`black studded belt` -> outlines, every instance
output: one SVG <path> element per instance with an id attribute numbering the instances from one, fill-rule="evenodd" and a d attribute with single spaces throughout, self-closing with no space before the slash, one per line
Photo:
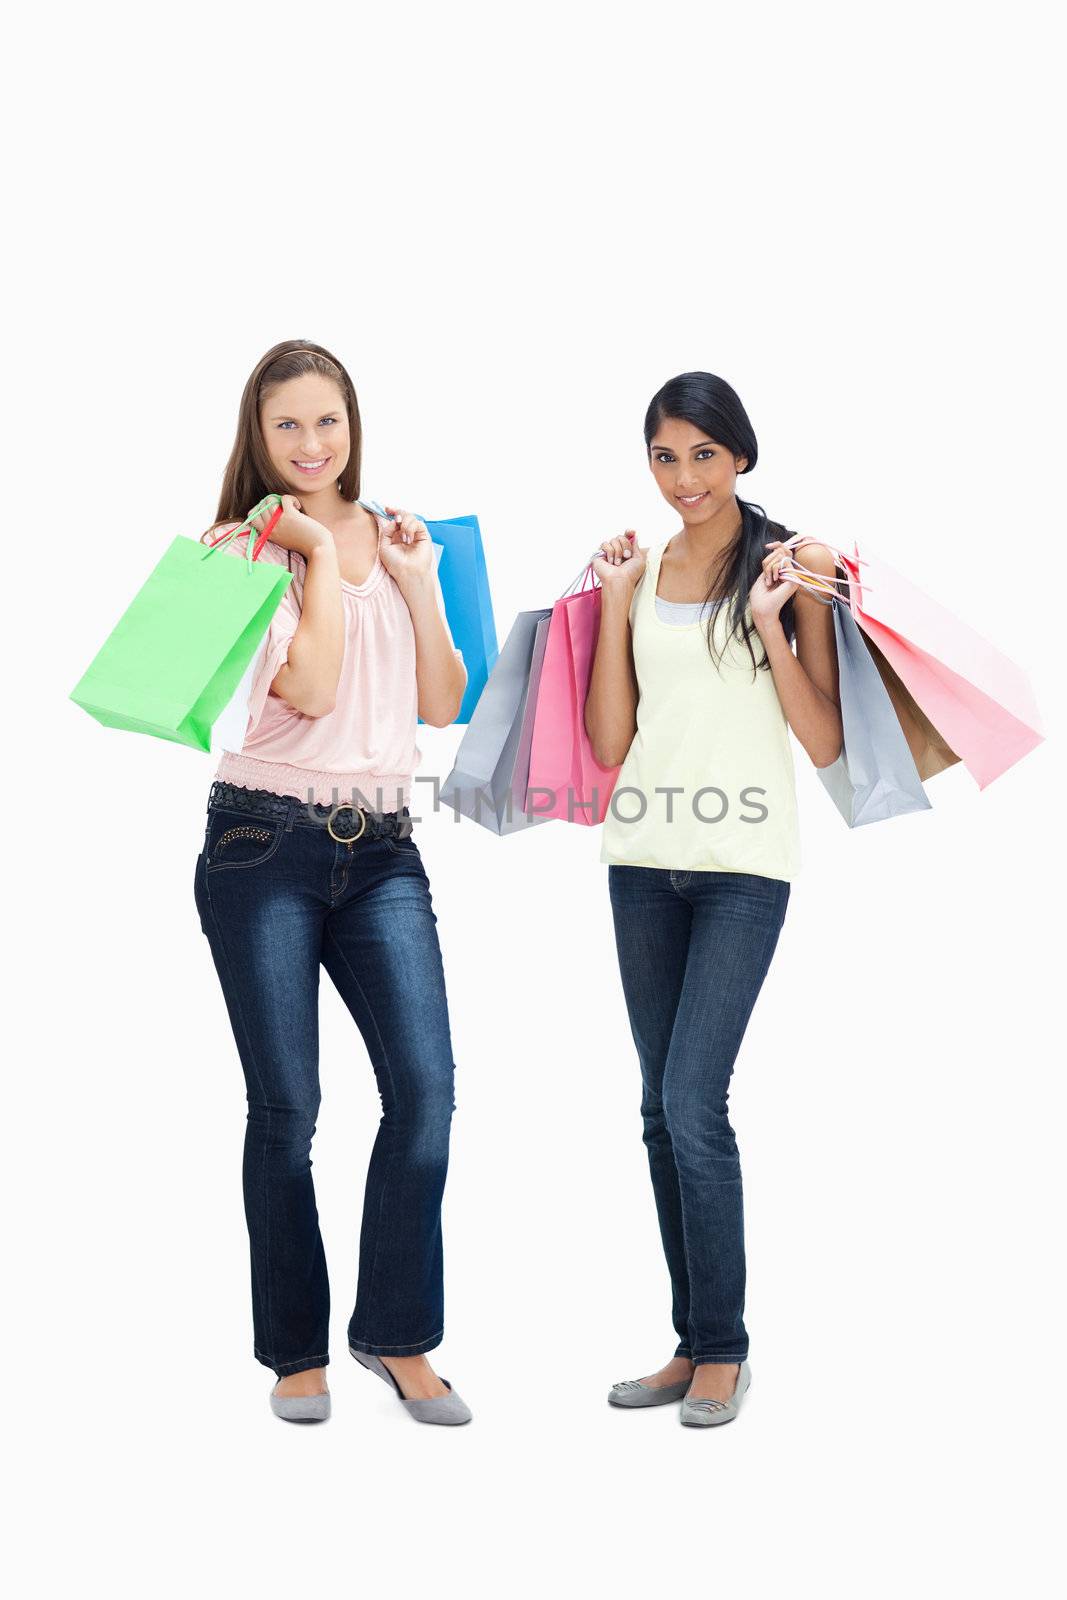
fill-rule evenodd
<path id="1" fill-rule="evenodd" d="M 378 812 L 355 803 L 319 804 L 265 790 L 251 789 L 217 779 L 212 782 L 208 800 L 208 810 L 219 809 L 283 821 L 288 826 L 313 826 L 324 828 L 337 842 L 352 843 L 363 837 L 408 837 L 412 828 L 409 809 L 405 806 L 402 812 Z"/>

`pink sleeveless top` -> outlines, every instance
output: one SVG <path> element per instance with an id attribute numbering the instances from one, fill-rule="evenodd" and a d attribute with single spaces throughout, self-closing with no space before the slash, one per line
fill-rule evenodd
<path id="1" fill-rule="evenodd" d="M 418 715 L 414 626 L 400 589 L 380 559 L 386 520 L 376 505 L 361 501 L 379 520 L 379 543 L 373 569 L 359 586 L 340 580 L 345 616 L 345 646 L 334 711 L 321 717 L 306 716 L 269 691 L 271 682 L 288 659 L 289 646 L 300 620 L 306 561 L 292 551 L 292 580 L 275 613 L 253 669 L 248 704 L 248 722 L 240 751 L 223 750 L 214 777 L 231 783 L 328 804 L 359 802 L 377 811 L 396 811 L 410 805 L 412 775 L 423 757 L 415 741 Z M 290 551 L 267 540 L 258 558 L 288 567 Z M 232 539 L 223 551 L 244 559 L 248 534 Z M 437 580 L 438 607 L 445 617 L 443 597 Z"/>

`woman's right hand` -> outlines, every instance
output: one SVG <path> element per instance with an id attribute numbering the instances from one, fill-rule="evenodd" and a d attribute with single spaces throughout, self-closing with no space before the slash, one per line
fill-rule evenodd
<path id="1" fill-rule="evenodd" d="M 603 586 L 612 589 L 635 588 L 645 568 L 646 550 L 638 546 L 635 532 L 629 529 L 626 535 L 603 541 L 600 547 L 604 554 L 593 559 L 593 570 Z"/>
<path id="2" fill-rule="evenodd" d="M 332 536 L 326 528 L 302 511 L 298 500 L 293 494 L 282 494 L 281 499 L 283 509 L 269 536 L 270 540 L 282 548 L 297 552 L 307 560 L 316 546 L 332 541 Z M 275 508 L 268 508 L 251 520 L 250 526 L 260 535 L 266 527 Z"/>

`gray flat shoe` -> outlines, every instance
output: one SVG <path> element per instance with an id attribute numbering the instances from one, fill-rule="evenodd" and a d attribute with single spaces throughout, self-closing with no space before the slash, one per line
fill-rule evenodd
<path id="1" fill-rule="evenodd" d="M 683 1398 L 680 1419 L 683 1425 L 698 1427 L 714 1426 L 731 1421 L 735 1418 L 751 1382 L 750 1366 L 746 1360 L 740 1363 L 734 1393 L 730 1400 L 699 1399 L 691 1400 L 687 1397 Z"/>
<path id="2" fill-rule="evenodd" d="M 322 1393 L 308 1396 L 279 1396 L 273 1388 L 269 1395 L 271 1409 L 276 1416 L 292 1422 L 317 1422 L 327 1420 L 331 1414 L 331 1398 L 328 1390 Z"/>
<path id="3" fill-rule="evenodd" d="M 679 1382 L 658 1386 L 650 1386 L 639 1380 L 627 1380 L 614 1384 L 607 1399 L 611 1405 L 631 1408 L 661 1405 L 676 1402 L 684 1397 L 692 1380 L 688 1378 Z"/>
<path id="4" fill-rule="evenodd" d="M 447 1395 L 421 1399 L 409 1399 L 405 1397 L 395 1377 L 376 1355 L 356 1350 L 349 1346 L 350 1354 L 366 1369 L 376 1374 L 390 1385 L 411 1416 L 420 1422 L 450 1425 L 459 1425 L 470 1421 L 473 1415 L 469 1407 L 453 1389 L 448 1380 L 442 1377 L 442 1381 L 450 1391 Z"/>

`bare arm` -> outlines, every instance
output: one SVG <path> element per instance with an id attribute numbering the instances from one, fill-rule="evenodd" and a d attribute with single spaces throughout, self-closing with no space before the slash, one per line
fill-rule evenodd
<path id="1" fill-rule="evenodd" d="M 338 557 L 333 536 L 324 526 L 302 512 L 294 496 L 283 495 L 283 511 L 270 536 L 274 544 L 302 555 L 306 562 L 299 622 L 288 646 L 288 658 L 272 679 L 269 692 L 279 697 L 299 713 L 317 718 L 333 711 L 344 654 L 345 626 Z M 262 532 L 270 512 L 263 512 L 251 525 Z"/>
<path id="2" fill-rule="evenodd" d="M 451 724 L 459 713 L 468 675 L 460 654 L 454 649 L 439 608 L 432 567 L 430 573 L 406 579 L 402 592 L 410 613 L 415 634 L 418 713 L 427 724 L 444 727 Z"/>
<path id="3" fill-rule="evenodd" d="M 454 648 L 438 598 L 438 587 L 429 532 L 423 520 L 412 513 L 386 505 L 388 520 L 381 549 L 382 562 L 397 584 L 409 611 L 415 636 L 417 699 L 417 712 L 429 725 L 446 726 L 454 721 L 460 709 L 468 675 L 460 653 Z"/>
<path id="4" fill-rule="evenodd" d="M 770 591 L 762 574 L 753 589 L 753 619 L 765 648 L 782 708 L 791 728 L 817 768 L 829 766 L 839 757 L 843 744 L 835 632 L 831 606 L 816 599 L 798 585 L 781 580 Z M 837 574 L 833 554 L 823 545 L 805 542 L 800 560 L 813 571 L 832 579 Z M 797 652 L 795 656 L 781 624 L 781 605 L 793 594 Z M 765 560 L 765 571 L 781 557 L 784 548 L 778 544 Z"/>
<path id="5" fill-rule="evenodd" d="M 306 558 L 300 621 L 289 646 L 288 659 L 273 679 L 270 691 L 302 714 L 318 718 L 333 711 L 343 659 L 345 636 L 343 604 L 336 547 L 329 533 L 325 540 L 315 544 Z"/>
<path id="6" fill-rule="evenodd" d="M 584 723 L 597 761 L 607 768 L 621 765 L 634 739 L 639 692 L 633 657 L 629 613 L 633 593 L 645 569 L 645 551 L 625 537 L 603 542 L 609 557 L 596 559 L 593 567 L 602 584 L 599 633 L 584 711 Z"/>

